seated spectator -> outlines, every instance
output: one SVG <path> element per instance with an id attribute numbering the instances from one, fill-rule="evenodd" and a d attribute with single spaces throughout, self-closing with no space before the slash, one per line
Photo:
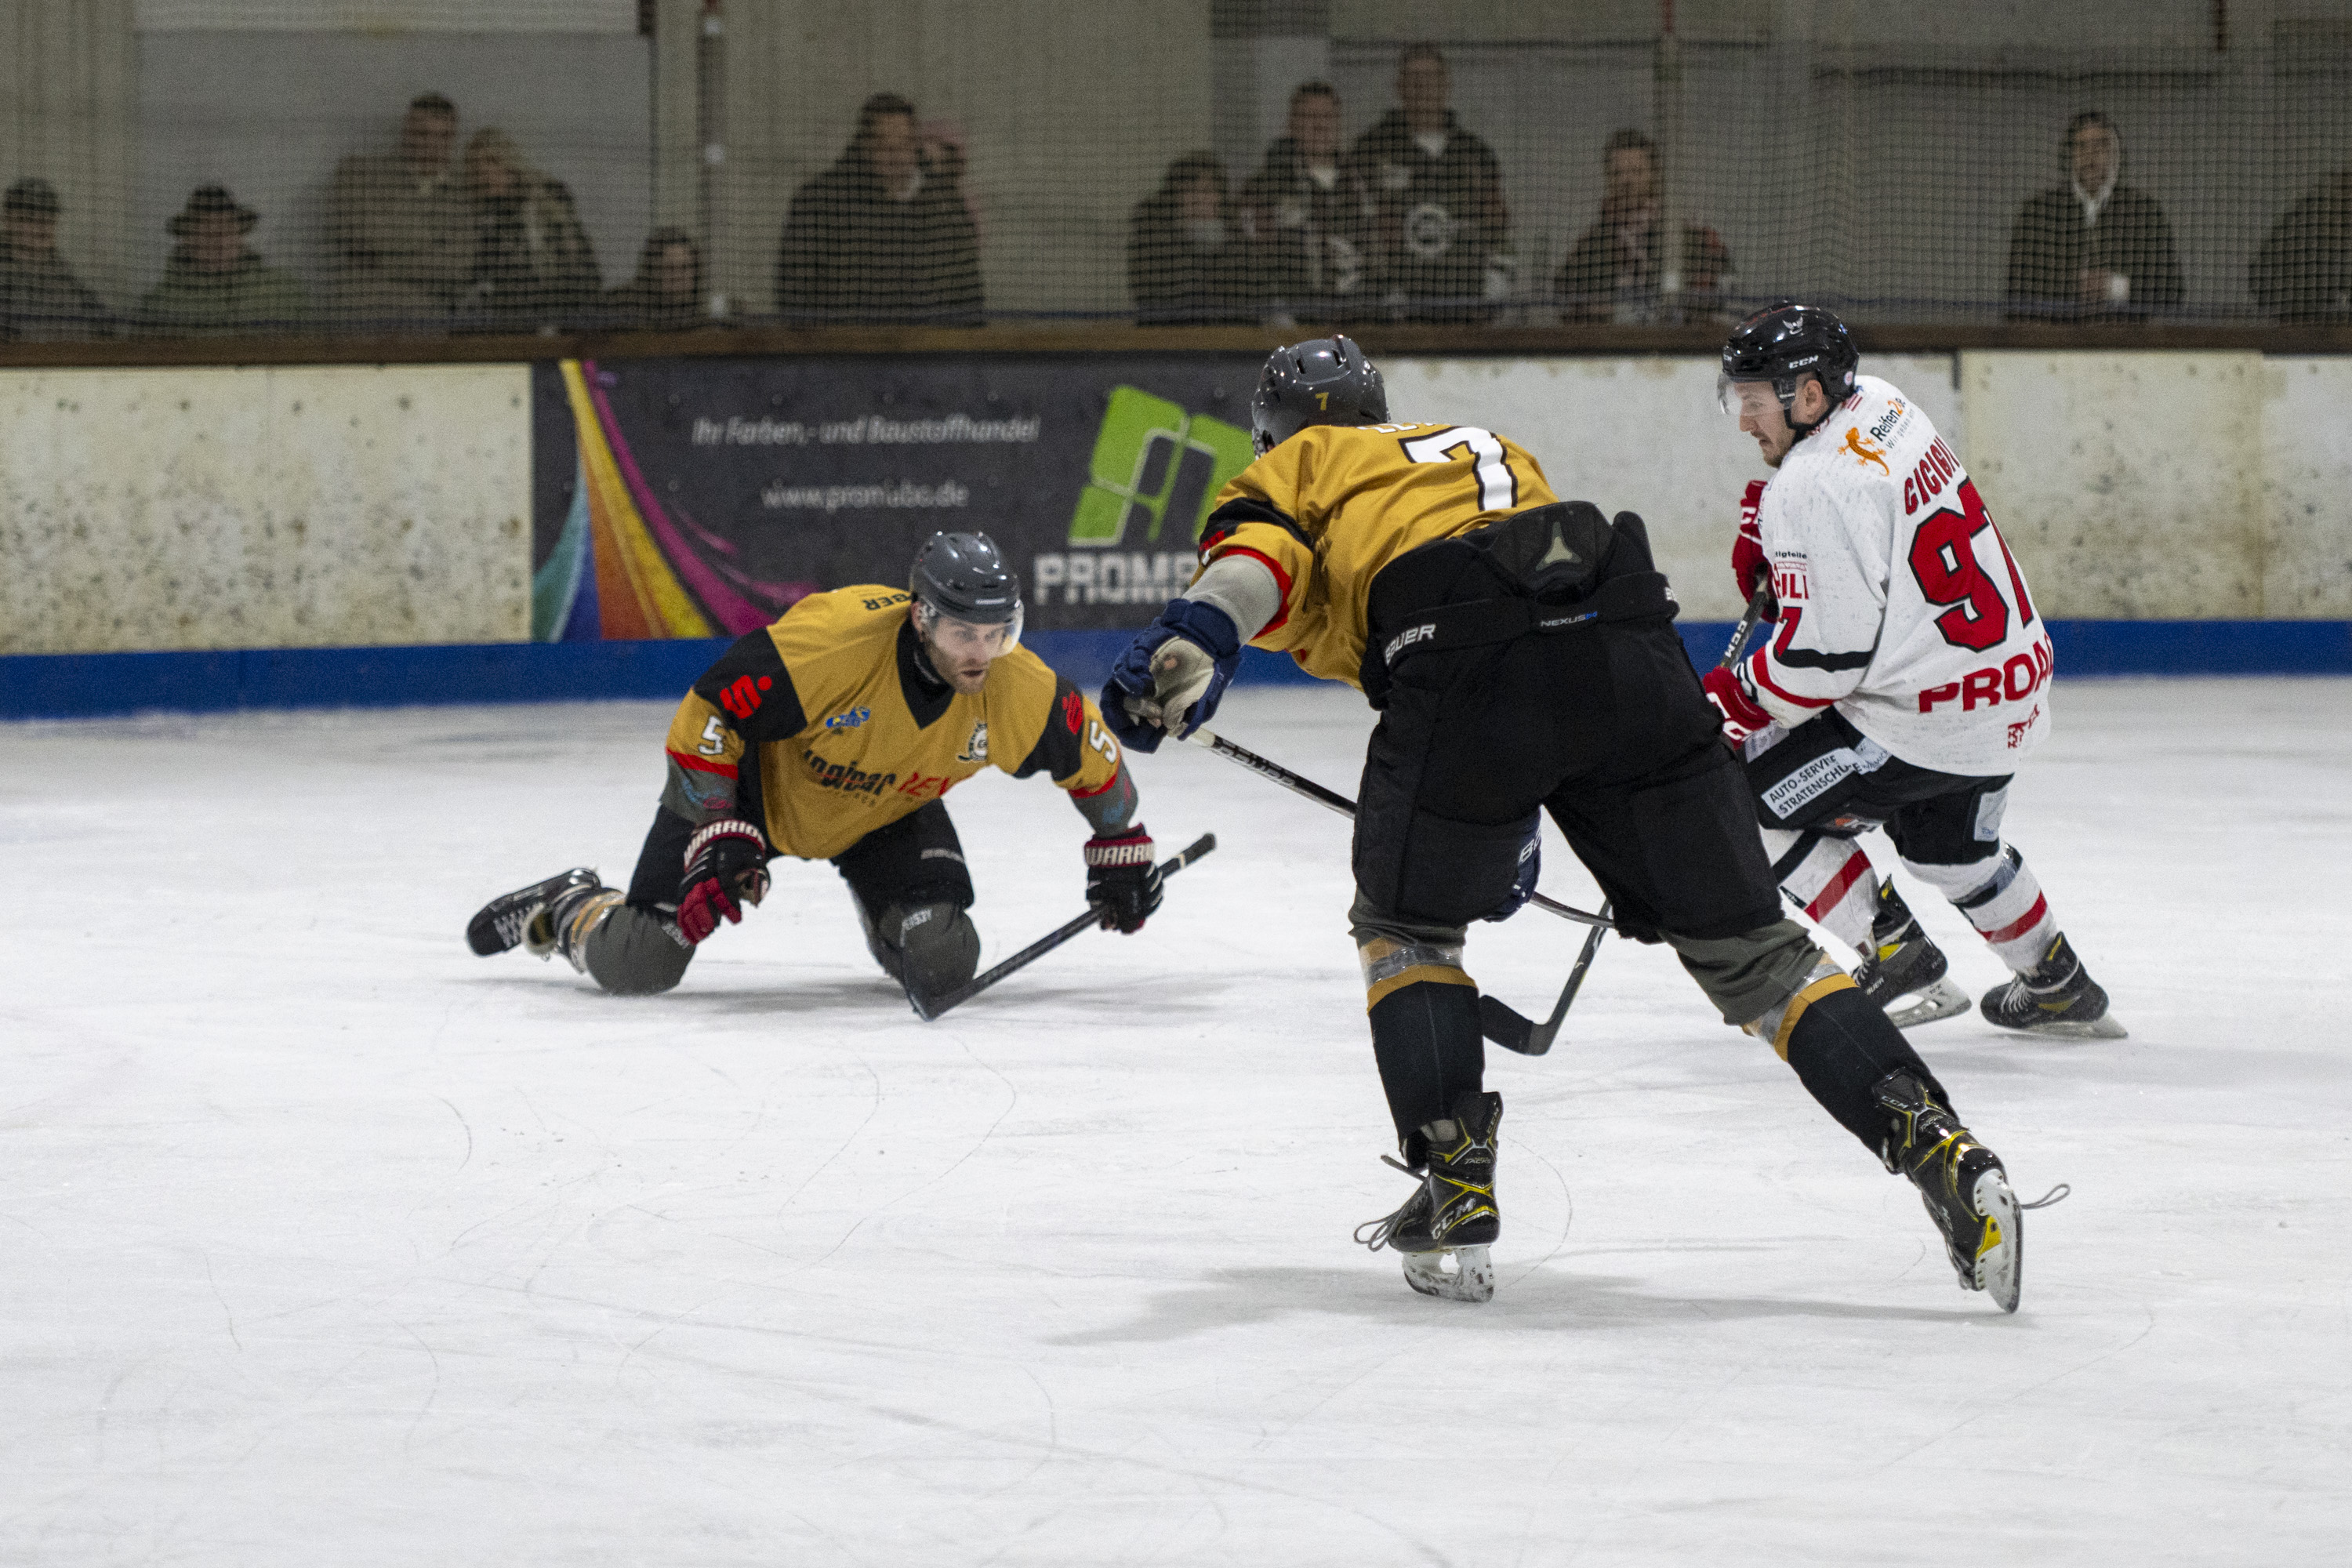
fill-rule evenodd
<path id="1" fill-rule="evenodd" d="M 1475 322 L 1490 313 L 1475 302 L 1509 294 L 1514 265 L 1507 251 L 1508 212 L 1503 197 L 1498 160 L 1482 139 L 1462 128 L 1450 106 L 1450 70 L 1436 45 L 1418 42 L 1402 51 L 1396 81 L 1400 104 L 1357 141 L 1350 163 L 1363 170 L 1378 202 L 1386 303 L 1411 321 Z"/>
<path id="2" fill-rule="evenodd" d="M 2277 221 L 2250 267 L 2250 288 L 2262 310 L 2285 322 L 2352 322 L 2352 167 L 2346 167 L 2312 188 Z"/>
<path id="3" fill-rule="evenodd" d="M 1553 284 L 1565 320 L 1575 322 L 1644 323 L 1719 311 L 1734 269 L 1732 257 L 1714 229 L 1696 224 L 1684 226 L 1674 293 L 1668 294 L 1664 240 L 1664 225 L 1655 143 L 1639 130 L 1626 129 L 1612 133 L 1604 143 L 1604 192 L 1596 221 L 1573 246 Z"/>
<path id="4" fill-rule="evenodd" d="M 305 290 L 290 273 L 266 265 L 246 242 L 259 216 L 238 204 L 226 187 L 215 184 L 197 187 L 166 227 L 178 242 L 158 283 L 142 298 L 135 321 L 140 331 L 154 335 L 212 336 L 299 330 L 309 322 L 310 304 Z"/>
<path id="5" fill-rule="evenodd" d="M 796 191 L 782 226 L 773 283 L 778 311 L 793 322 L 979 324 L 983 300 L 976 226 L 961 193 L 962 149 L 940 141 L 927 160 L 912 103 L 895 94 L 873 94 L 860 107 L 855 135 L 835 163 Z"/>
<path id="6" fill-rule="evenodd" d="M 1127 255 L 1128 279 L 1139 323 L 1152 324 L 1253 321 L 1249 249 L 1229 203 L 1225 174 L 1214 153 L 1195 151 L 1174 161 L 1158 190 L 1133 208 Z"/>
<path id="7" fill-rule="evenodd" d="M 605 295 L 602 318 L 604 325 L 623 330 L 682 331 L 721 325 L 709 315 L 706 300 L 701 253 L 694 238 L 679 227 L 661 227 L 650 234 L 643 247 L 635 279 Z"/>
<path id="8" fill-rule="evenodd" d="M 1377 205 L 1361 170 L 1341 158 L 1341 103 L 1328 83 L 1315 81 L 1298 86 L 1290 99 L 1286 133 L 1269 145 L 1259 170 L 1244 187 L 1240 205 L 1257 253 L 1268 308 L 1279 324 L 1346 323 L 1368 314 L 1380 285 L 1374 270 Z"/>
<path id="9" fill-rule="evenodd" d="M 467 325 L 478 330 L 524 331 L 552 330 L 591 310 L 603 286 L 599 265 L 567 186 L 526 163 L 512 138 L 500 130 L 484 129 L 471 137 L 464 158 L 465 185 L 474 214 L 472 258 L 459 311 Z"/>
<path id="10" fill-rule="evenodd" d="M 469 276 L 475 239 L 467 201 L 452 167 L 457 121 L 455 106 L 439 93 L 427 93 L 411 101 L 402 121 L 396 150 L 387 154 L 354 154 L 337 166 L 329 197 L 326 237 L 330 256 L 331 315 L 352 327 L 444 328 Z"/>
<path id="11" fill-rule="evenodd" d="M 2183 280 L 2168 224 L 2156 198 L 2119 182 L 2123 158 L 2119 134 L 2104 112 L 2090 110 L 2073 116 L 2062 146 L 2062 165 L 2069 184 L 2046 190 L 2025 203 L 2014 223 L 2008 261 L 2006 294 L 2011 319 L 2129 321 L 2179 306 L 2184 293 Z"/>
<path id="12" fill-rule="evenodd" d="M 113 326 L 112 317 L 100 299 L 79 281 L 57 249 L 56 234 L 61 205 L 54 188 L 43 178 L 25 178 L 11 185 L 0 208 L 0 339 L 21 341 L 64 341 L 110 335 Z"/>

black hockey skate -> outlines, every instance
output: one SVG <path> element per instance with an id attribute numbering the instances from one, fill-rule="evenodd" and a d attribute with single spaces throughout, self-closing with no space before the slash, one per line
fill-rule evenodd
<path id="1" fill-rule="evenodd" d="M 1888 1131 L 1881 1151 L 1887 1170 L 1909 1176 L 1947 1243 L 1948 1254 L 1963 1289 L 1987 1290 L 2004 1312 L 2015 1312 L 2020 1301 L 2021 1262 L 2021 1208 L 1996 1153 L 1979 1143 L 1949 1110 L 1936 1101 L 1911 1072 L 1898 1070 L 1874 1088 L 1874 1101 L 1888 1115 Z"/>
<path id="2" fill-rule="evenodd" d="M 1997 1026 L 2028 1033 L 2071 1038 L 2124 1038 L 2126 1029 L 2110 1013 L 2107 994 L 2092 980 L 2062 931 L 2054 938 L 2035 970 L 1986 994 L 1979 1004 L 1983 1017 Z"/>
<path id="3" fill-rule="evenodd" d="M 555 951 L 552 920 L 546 918 L 562 894 L 575 889 L 595 889 L 602 884 L 594 868 L 577 868 L 493 900 L 473 917 L 467 929 L 467 942 L 476 955 L 491 956 L 529 942 L 531 952 L 544 959 Z"/>
<path id="4" fill-rule="evenodd" d="M 1947 977 L 1948 964 L 1946 956 L 1925 932 L 1889 880 L 1880 886 L 1869 951 L 1853 978 L 1867 996 L 1885 1010 L 1891 1022 L 1902 1029 L 1966 1013 L 1970 1005 L 1967 993 Z"/>
<path id="5" fill-rule="evenodd" d="M 1498 1093 L 1471 1091 L 1459 1097 L 1453 1116 L 1424 1123 L 1420 1132 L 1428 1151 L 1425 1168 L 1418 1170 L 1385 1154 L 1383 1161 L 1420 1179 L 1415 1193 L 1394 1213 L 1357 1228 L 1355 1239 L 1373 1251 L 1388 1247 L 1401 1254 L 1406 1283 L 1419 1293 L 1456 1300 L 1483 1302 L 1492 1298 L 1495 1282 L 1488 1247 L 1499 1236 L 1499 1214 L 1494 1187 L 1502 1100 Z"/>

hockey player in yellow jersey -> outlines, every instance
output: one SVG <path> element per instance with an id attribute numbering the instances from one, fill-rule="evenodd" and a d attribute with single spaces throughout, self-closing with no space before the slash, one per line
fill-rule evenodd
<path id="1" fill-rule="evenodd" d="M 1219 494 L 1201 536 L 1202 572 L 1114 666 L 1101 708 L 1131 750 L 1146 752 L 1210 719 L 1246 644 L 1287 651 L 1312 675 L 1355 683 L 1380 711 L 1361 781 L 1353 849 L 1357 893 L 1349 913 L 1367 992 L 1372 1047 L 1413 1195 L 1359 1237 L 1403 1254 L 1407 1281 L 1425 1294 L 1484 1300 L 1494 1288 L 1487 1248 L 1501 1228 L 1495 1178 L 1502 1096 L 1486 1089 L 1477 988 L 1463 964 L 1467 925 L 1511 914 L 1534 890 L 1539 812 L 1548 812 L 1607 896 L 1622 934 L 1670 945 L 1726 1020 L 1768 1040 L 1822 1106 L 1887 1165 L 1913 1179 L 1963 1283 L 2015 1310 L 2021 1252 L 2016 1205 L 1999 1161 L 1961 1126 L 1942 1087 L 1875 1005 L 1780 910 L 1742 774 L 1672 625 L 1675 605 L 1637 516 L 1557 500 L 1531 455 L 1485 428 L 1391 420 L 1379 373 L 1345 337 L 1280 349 L 1268 361 L 1252 406 L 1258 458 Z M 1745 1180 L 1748 1157 L 1726 1151 L 1727 1182 Z"/>
<path id="2" fill-rule="evenodd" d="M 698 944 L 765 895 L 772 856 L 832 860 L 847 882 L 871 952 L 886 972 L 919 995 L 935 996 L 972 978 L 981 942 L 966 911 L 975 894 L 944 798 L 952 788 L 991 766 L 1021 778 L 1043 772 L 1066 793 L 1095 835 L 1084 847 L 1088 897 L 1121 931 L 1138 931 L 1160 900 L 1158 874 L 1125 759 L 1094 705 L 1019 642 L 1022 611 L 1017 582 L 986 535 L 941 532 L 922 548 L 908 588 L 850 586 L 802 599 L 772 626 L 740 638 L 683 698 L 668 732 L 667 786 L 629 888 L 606 889 L 589 869 L 572 870 L 491 901 L 467 928 L 473 951 L 487 955 L 525 945 L 543 958 L 560 952 L 605 990 L 630 994 L 665 991 L 678 984 Z"/>

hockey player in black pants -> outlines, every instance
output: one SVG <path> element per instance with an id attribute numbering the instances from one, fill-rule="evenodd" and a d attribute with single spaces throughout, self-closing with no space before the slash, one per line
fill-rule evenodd
<path id="1" fill-rule="evenodd" d="M 1968 1131 L 1941 1085 L 1875 1005 L 1780 910 L 1744 781 L 1672 626 L 1674 605 L 1638 517 L 1555 500 L 1534 459 L 1508 439 L 1469 426 L 1390 422 L 1380 376 L 1351 341 L 1339 337 L 1280 350 L 1267 362 L 1253 405 L 1258 458 L 1222 491 L 1202 535 L 1203 571 L 1118 661 L 1101 701 L 1106 717 L 1140 752 L 1209 719 L 1246 642 L 1293 653 L 1310 673 L 1359 685 L 1381 713 L 1364 768 L 1353 854 L 1357 894 L 1349 914 L 1366 983 L 1373 1048 L 1414 1194 L 1364 1238 L 1403 1253 L 1407 1280 L 1423 1293 L 1484 1300 L 1493 1289 L 1486 1247 L 1500 1232 L 1495 1172 L 1501 1096 L 1485 1089 L 1476 987 L 1462 965 L 1467 923 L 1507 913 L 1532 889 L 1538 811 L 1548 811 L 1611 900 L 1625 934 L 1670 945 L 1726 1020 L 1768 1041 L 1832 1117 L 1918 1189 L 1963 1283 L 2015 1310 L 2021 1251 L 2017 1208 L 2000 1160 Z"/>
<path id="2" fill-rule="evenodd" d="M 1883 379 L 1857 374 L 1858 354 L 1848 331 L 1832 312 L 1783 300 L 1742 321 L 1724 348 L 1722 392 L 1775 476 L 1750 485 L 1732 559 L 1743 596 L 1771 585 L 1779 630 L 1749 658 L 1705 678 L 1730 742 L 1742 750 L 1775 877 L 1814 920 L 1866 955 L 1855 979 L 1906 1026 L 1968 1010 L 1968 995 L 1946 979 L 1948 961 L 1854 840 L 1883 825 L 1907 871 L 1946 895 L 2015 975 L 1982 997 L 1982 1016 L 2004 1028 L 2062 1037 L 2120 1037 L 2125 1032 L 2060 927 L 2034 874 L 2000 834 L 2012 774 L 2052 730 L 2053 648 L 2021 571 L 1964 468 L 1922 410 Z"/>

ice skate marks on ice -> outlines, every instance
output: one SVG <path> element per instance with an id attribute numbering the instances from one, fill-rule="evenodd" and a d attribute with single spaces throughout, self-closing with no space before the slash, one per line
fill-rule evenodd
<path id="1" fill-rule="evenodd" d="M 1491 1300 L 1495 1289 L 1495 1276 L 1488 1247 L 1480 1245 L 1401 1255 L 1406 1283 L 1418 1293 L 1452 1300 L 1482 1303 Z"/>

